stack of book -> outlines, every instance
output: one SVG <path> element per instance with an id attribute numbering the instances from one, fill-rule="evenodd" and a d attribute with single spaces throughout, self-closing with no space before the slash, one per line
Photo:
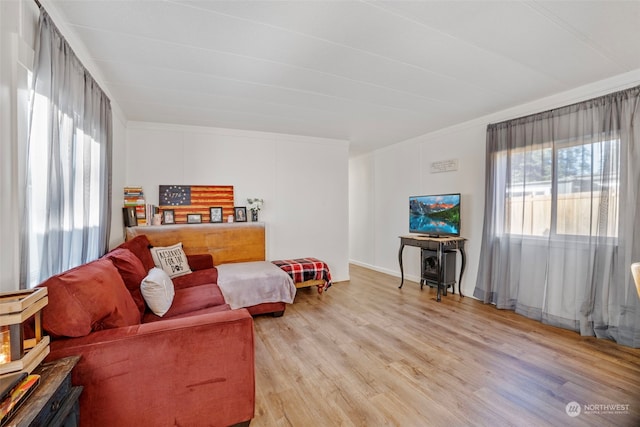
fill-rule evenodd
<path id="1" fill-rule="evenodd" d="M 136 216 L 140 225 L 146 225 L 148 216 L 147 215 L 147 208 L 142 187 L 136 186 L 128 186 L 124 188 L 124 207 L 135 207 L 136 212 Z"/>

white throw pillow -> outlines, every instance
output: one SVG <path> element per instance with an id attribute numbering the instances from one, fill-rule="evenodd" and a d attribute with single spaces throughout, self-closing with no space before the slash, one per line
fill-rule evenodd
<path id="1" fill-rule="evenodd" d="M 171 278 L 181 276 L 192 272 L 188 263 L 186 255 L 182 248 L 182 243 L 180 242 L 176 244 L 168 247 L 154 247 L 150 249 L 155 266 L 164 270 Z"/>
<path id="2" fill-rule="evenodd" d="M 151 310 L 157 315 L 161 317 L 168 311 L 172 304 L 175 293 L 173 282 L 166 272 L 159 268 L 152 268 L 146 277 L 142 280 L 140 288 L 143 298 Z"/>

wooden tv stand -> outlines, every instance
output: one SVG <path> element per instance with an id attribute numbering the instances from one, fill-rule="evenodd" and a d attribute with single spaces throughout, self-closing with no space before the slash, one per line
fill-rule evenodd
<path id="1" fill-rule="evenodd" d="M 404 280 L 403 263 L 402 253 L 405 246 L 412 246 L 424 249 L 435 250 L 437 253 L 437 269 L 438 273 L 437 294 L 436 301 L 441 302 L 441 291 L 446 295 L 446 286 L 442 281 L 443 275 L 442 266 L 443 264 L 442 259 L 444 251 L 454 249 L 459 251 L 462 259 L 460 275 L 458 281 L 458 287 L 460 295 L 464 296 L 461 289 L 461 282 L 465 267 L 466 261 L 466 256 L 464 250 L 464 246 L 466 239 L 461 237 L 431 237 L 416 234 L 416 235 L 399 236 L 401 242 L 398 255 L 401 277 L 401 282 L 399 288 L 402 288 Z M 452 290 L 455 294 L 455 283 Z M 421 266 L 421 276 L 423 267 Z"/>

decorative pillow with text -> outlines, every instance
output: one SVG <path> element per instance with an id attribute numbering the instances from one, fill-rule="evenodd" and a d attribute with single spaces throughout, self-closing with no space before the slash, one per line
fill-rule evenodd
<path id="1" fill-rule="evenodd" d="M 150 249 L 155 266 L 163 270 L 172 278 L 188 274 L 192 272 L 188 263 L 187 257 L 182 248 L 182 243 L 180 242 L 174 245 L 166 247 L 154 247 Z"/>

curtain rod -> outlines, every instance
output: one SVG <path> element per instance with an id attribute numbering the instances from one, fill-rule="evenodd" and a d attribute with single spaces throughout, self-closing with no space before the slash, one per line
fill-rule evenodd
<path id="1" fill-rule="evenodd" d="M 631 92 L 640 90 L 640 85 L 636 85 L 634 86 L 618 90 L 613 92 L 576 102 L 566 105 L 553 108 L 543 111 L 538 112 L 515 118 L 509 119 L 494 123 L 489 123 L 489 126 L 501 125 L 510 122 L 524 120 L 529 119 L 540 116 L 546 114 L 554 113 L 560 110 L 563 110 L 584 104 L 592 102 L 596 102 L 602 99 L 609 97 L 613 97 L 622 94 L 626 92 Z"/>

